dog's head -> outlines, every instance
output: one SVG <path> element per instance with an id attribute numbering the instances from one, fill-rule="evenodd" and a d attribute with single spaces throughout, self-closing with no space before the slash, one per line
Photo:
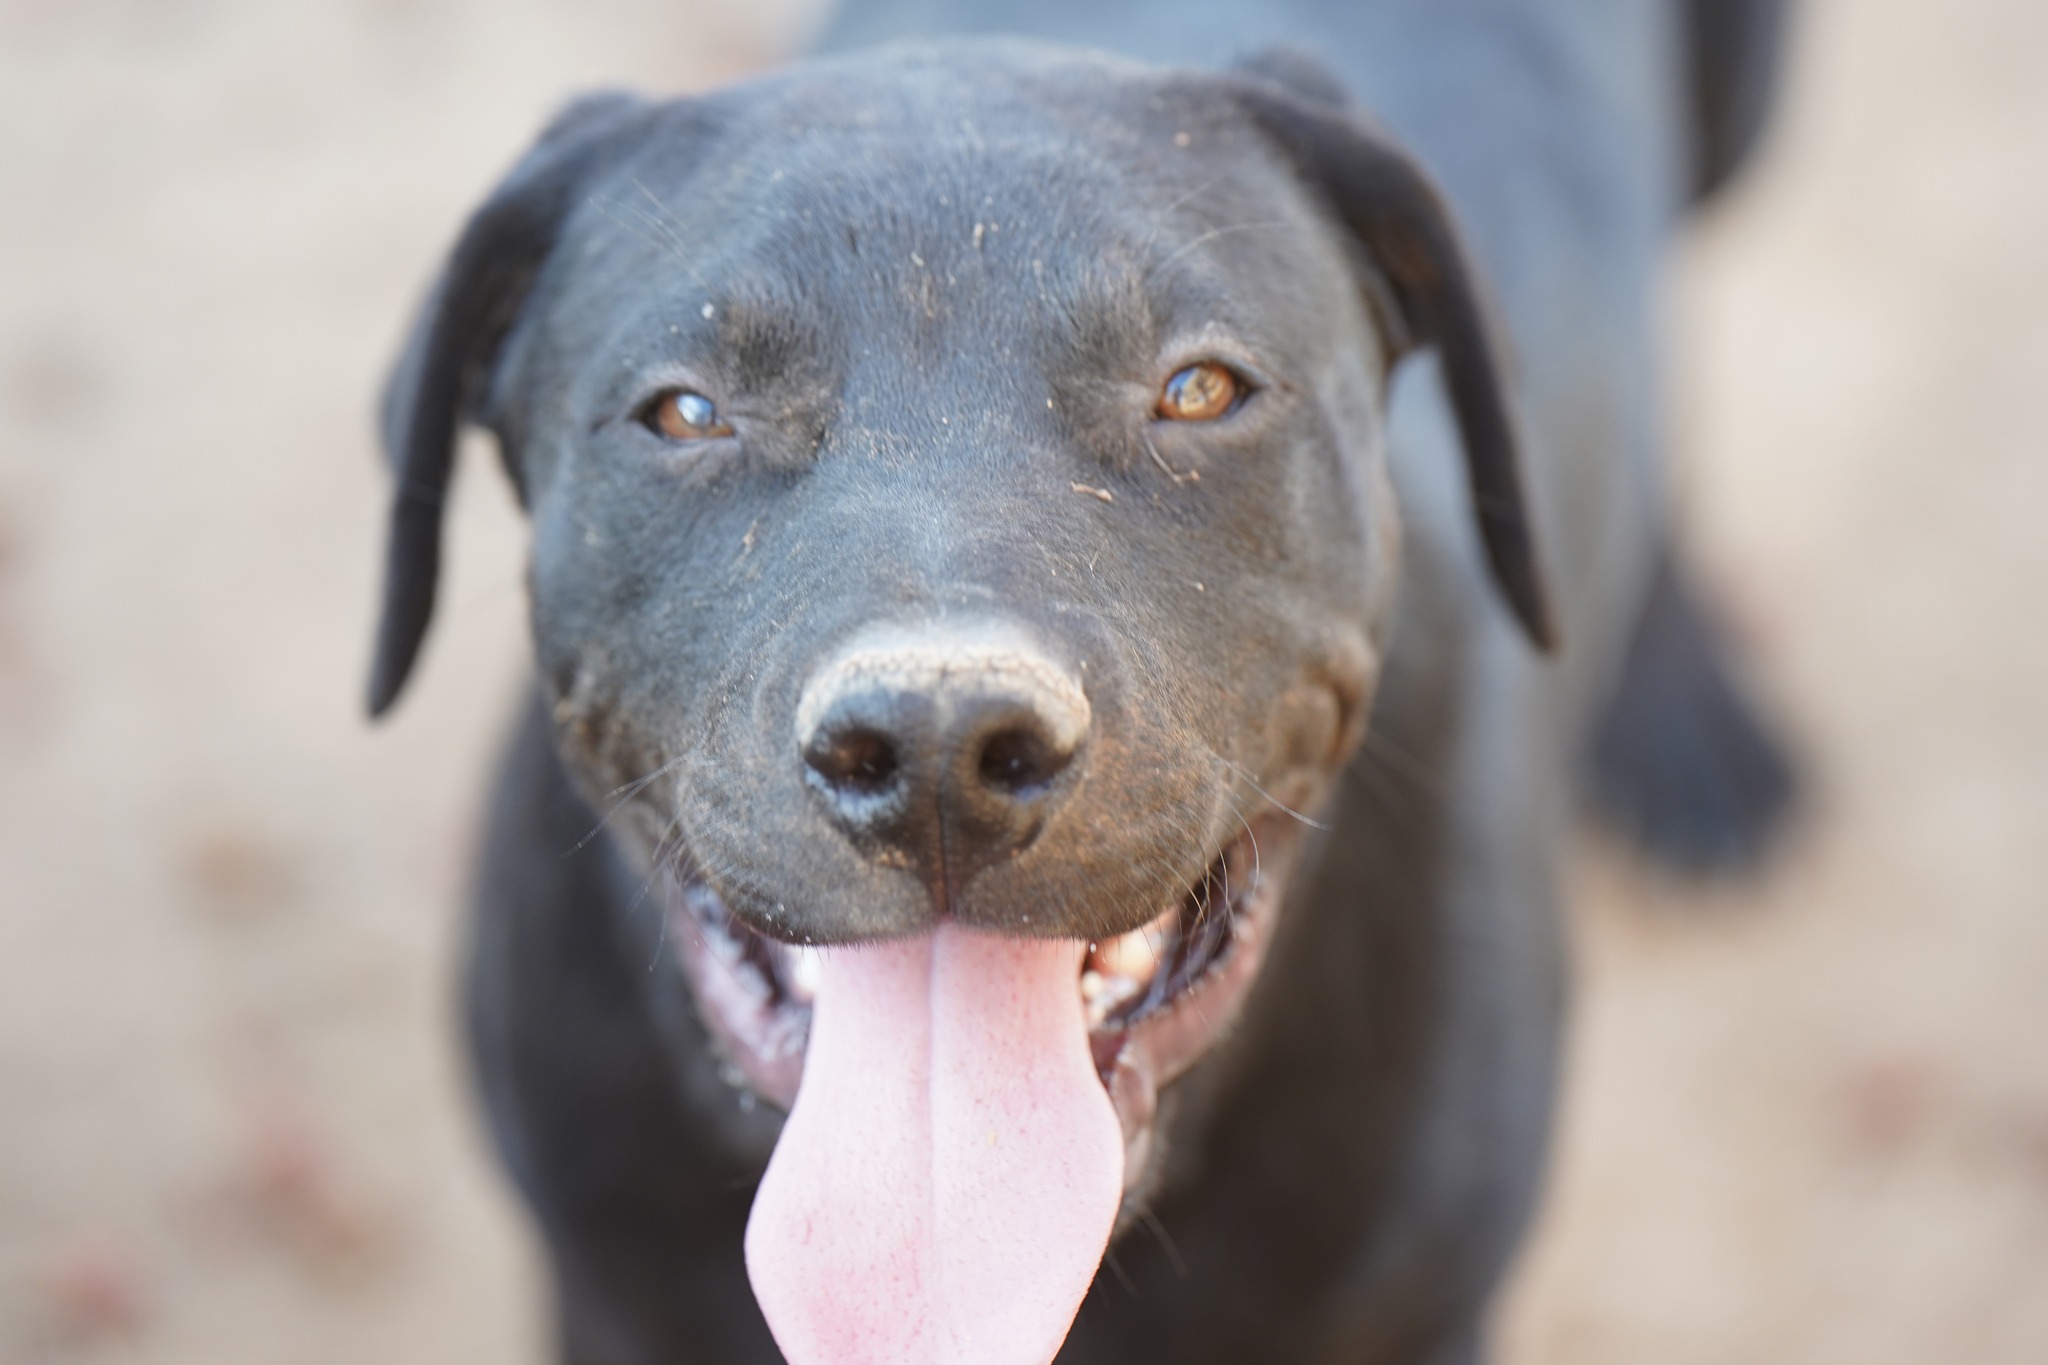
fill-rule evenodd
<path id="1" fill-rule="evenodd" d="M 1441 206 L 1422 175 L 1359 117 L 1271 72 L 1192 76 L 1022 45 L 971 43 L 863 54 L 670 105 L 606 96 L 572 107 L 472 219 L 416 329 L 386 398 L 385 439 L 399 478 L 371 709 L 392 703 L 426 630 L 456 427 L 472 419 L 494 431 L 534 528 L 530 583 L 540 675 L 570 770 L 665 881 L 675 944 L 709 1030 L 752 1091 L 792 1112 L 755 1209 L 748 1254 L 770 1322 L 793 1359 L 1050 1358 L 1128 1190 L 1144 1177 L 1156 1092 L 1210 1048 L 1254 978 L 1305 818 L 1361 737 L 1390 622 L 1399 529 L 1382 453 L 1386 374 L 1413 347 L 1440 351 L 1489 556 L 1508 601 L 1538 642 L 1550 634 L 1520 499 L 1512 438 L 1471 278 Z"/>

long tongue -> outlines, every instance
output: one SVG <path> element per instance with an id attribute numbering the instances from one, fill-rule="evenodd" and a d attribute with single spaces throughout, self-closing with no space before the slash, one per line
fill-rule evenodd
<path id="1" fill-rule="evenodd" d="M 753 1205 L 745 1242 L 750 1279 L 772 1332 L 791 1365 L 1046 1365 L 1057 1352 L 1098 1266 L 1121 1199 L 1124 1145 L 1118 1118 L 1091 1059 L 1078 992 L 1078 944 L 1003 938 L 946 925 L 922 938 L 825 952 L 800 1088 Z"/>

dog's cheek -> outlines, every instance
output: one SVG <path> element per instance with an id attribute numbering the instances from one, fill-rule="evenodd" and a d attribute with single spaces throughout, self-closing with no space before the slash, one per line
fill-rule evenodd
<path id="1" fill-rule="evenodd" d="M 1263 769 L 1272 776 L 1269 789 L 1272 797 L 1293 807 L 1314 801 L 1343 756 L 1347 731 L 1352 728 L 1347 718 L 1353 712 L 1330 686 L 1305 681 L 1282 694 L 1274 718 L 1274 754 Z"/>
<path id="2" fill-rule="evenodd" d="M 620 679 L 630 676 L 630 662 L 620 654 L 627 640 L 614 634 L 619 624 L 606 604 L 620 600 L 603 565 L 602 547 L 581 534 L 565 542 L 563 519 L 540 511 L 534 519 L 535 539 L 528 572 L 531 623 L 539 681 L 556 731 L 558 749 L 585 796 L 611 790 L 654 766 L 650 747 L 630 722 L 631 709 L 619 692 Z"/>
<path id="3" fill-rule="evenodd" d="M 617 788 L 630 772 L 643 765 L 643 746 L 634 740 L 622 719 L 622 709 L 613 690 L 603 681 L 610 675 L 603 650 L 590 651 L 559 647 L 540 651 L 541 682 L 557 738 L 557 747 L 579 788 L 588 796 Z"/>

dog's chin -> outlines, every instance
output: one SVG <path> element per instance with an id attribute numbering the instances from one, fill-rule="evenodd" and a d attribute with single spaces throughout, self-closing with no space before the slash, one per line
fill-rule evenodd
<path id="1" fill-rule="evenodd" d="M 1299 830 L 1270 817 L 1253 821 L 1218 853 L 1202 876 L 1147 924 L 1115 939 L 1090 943 L 1075 982 L 1075 1007 L 1086 1019 L 1096 1069 L 1121 1121 L 1126 1147 L 1125 1188 L 1136 1191 L 1145 1179 L 1159 1091 L 1203 1057 L 1229 1031 L 1257 974 L 1279 910 Z M 819 961 L 818 950 L 785 944 L 758 934 L 731 915 L 713 886 L 685 870 L 664 873 L 670 937 L 701 1014 L 727 1064 L 730 1082 L 786 1112 L 793 1104 L 801 1078 Z"/>

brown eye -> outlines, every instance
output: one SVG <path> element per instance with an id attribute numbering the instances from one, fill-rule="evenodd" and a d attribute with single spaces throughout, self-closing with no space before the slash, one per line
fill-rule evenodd
<path id="1" fill-rule="evenodd" d="M 709 439 L 732 435 L 731 427 L 719 419 L 714 403 L 703 395 L 689 390 L 675 390 L 660 395 L 643 419 L 651 429 L 673 441 L 691 441 Z"/>
<path id="2" fill-rule="evenodd" d="M 1215 420 L 1229 413 L 1245 395 L 1246 387 L 1230 369 L 1214 361 L 1205 361 L 1184 368 L 1172 375 L 1165 384 L 1157 408 L 1159 417 L 1174 421 L 1202 422 Z"/>

